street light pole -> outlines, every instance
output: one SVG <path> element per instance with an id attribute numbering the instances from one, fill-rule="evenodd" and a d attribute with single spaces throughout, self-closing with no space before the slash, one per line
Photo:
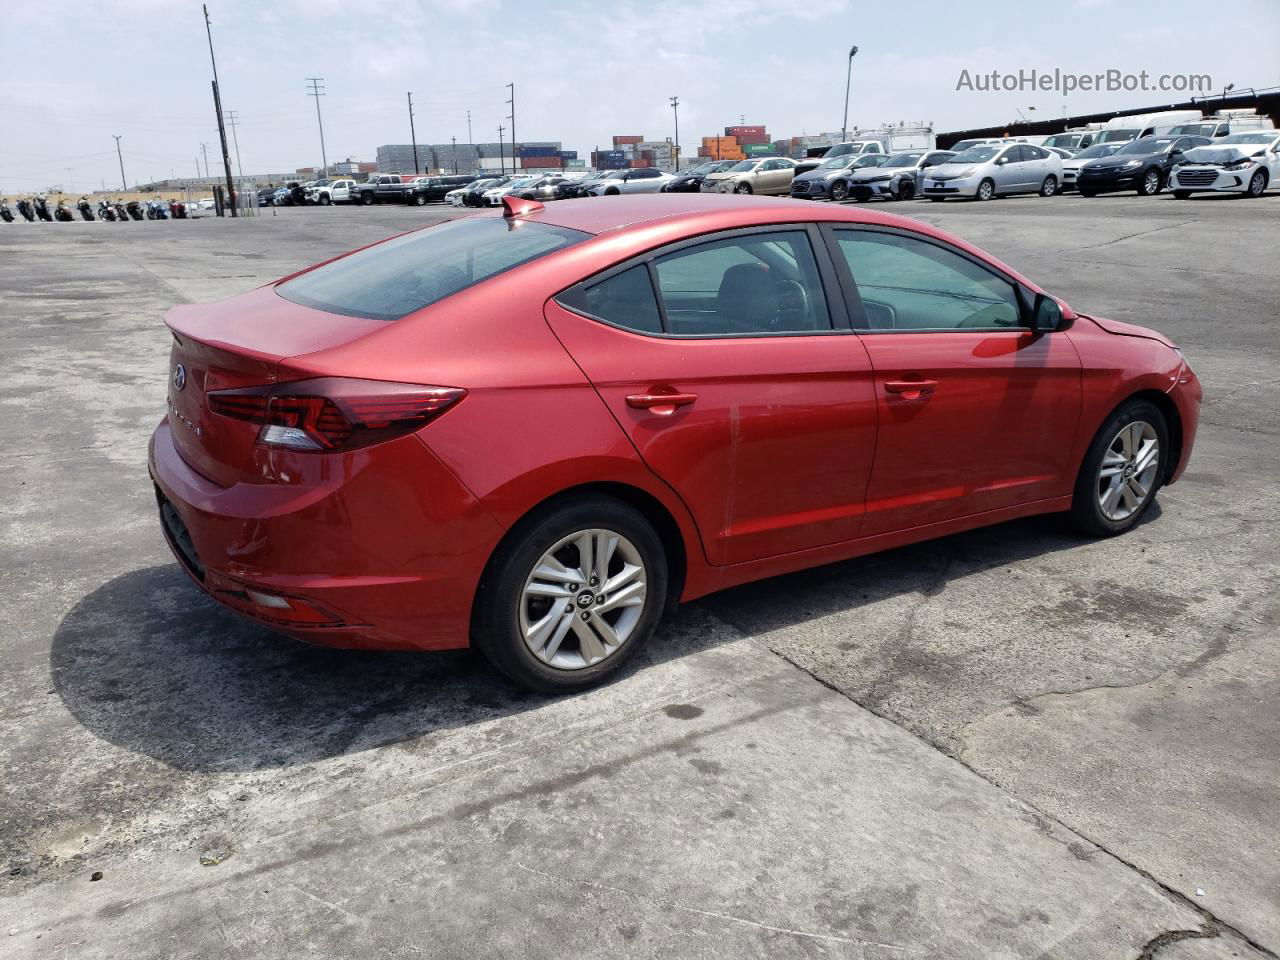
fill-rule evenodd
<path id="1" fill-rule="evenodd" d="M 458 173 L 458 167 L 456 151 L 456 136 L 451 136 L 453 171 L 455 175 Z"/>
<path id="2" fill-rule="evenodd" d="M 479 172 L 478 158 L 476 153 L 472 129 L 471 111 L 468 108 L 467 113 L 468 139 L 472 160 L 473 172 Z"/>
<path id="3" fill-rule="evenodd" d="M 413 154 L 415 175 L 420 173 L 419 161 L 416 140 L 416 133 L 414 127 L 414 116 L 412 100 L 412 93 L 408 91 L 408 107 L 411 130 L 411 137 Z"/>
<path id="4" fill-rule="evenodd" d="M 513 154 L 513 174 L 518 173 L 518 159 L 519 149 L 516 134 L 514 99 L 514 82 L 506 84 L 511 92 L 511 97 L 506 101 L 511 108 L 511 112 L 508 118 L 511 122 L 511 138 Z"/>
<path id="5" fill-rule="evenodd" d="M 120 142 L 122 135 L 113 135 L 116 142 L 122 182 L 122 190 L 127 190 L 127 183 L 124 172 Z"/>
<path id="6" fill-rule="evenodd" d="M 213 76 L 212 85 L 215 109 L 217 117 L 228 198 L 232 217 L 238 216 L 236 196 L 232 175 L 223 112 L 220 99 L 220 89 L 217 74 L 211 35 L 211 26 L 207 6 L 202 4 L 210 53 Z"/>
<path id="7" fill-rule="evenodd" d="M 210 178 L 207 157 L 207 143 L 201 142 L 201 149 L 204 160 L 205 170 L 204 175 L 206 179 Z"/>
<path id="8" fill-rule="evenodd" d="M 843 120 L 842 125 L 842 142 L 847 140 L 847 125 L 849 100 L 851 80 L 851 73 L 852 61 L 858 52 L 858 47 L 855 45 L 851 47 L 848 58 L 846 85 L 846 91 Z"/>
<path id="9" fill-rule="evenodd" d="M 679 163 L 680 145 L 678 127 L 678 109 L 679 103 L 678 96 L 672 96 L 669 99 L 673 109 L 675 141 L 674 145 L 673 172 L 679 172 Z"/>
<path id="10" fill-rule="evenodd" d="M 319 84 L 324 78 L 309 77 L 305 78 L 310 84 L 312 89 L 307 95 L 314 97 L 315 101 L 322 153 L 323 175 L 327 174 L 327 158 L 324 141 L 322 120 L 319 102 L 319 97 L 324 96 L 323 87 Z"/>
<path id="11" fill-rule="evenodd" d="M 506 128 L 501 123 L 498 127 L 499 139 L 499 144 L 500 148 L 499 152 L 500 162 L 500 174 L 505 176 L 505 160 L 503 138 L 503 133 Z"/>

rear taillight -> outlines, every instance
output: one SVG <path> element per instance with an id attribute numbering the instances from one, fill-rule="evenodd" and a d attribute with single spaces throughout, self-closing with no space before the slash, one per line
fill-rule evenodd
<path id="1" fill-rule="evenodd" d="M 465 389 L 342 378 L 320 378 L 253 388 L 213 391 L 206 396 L 210 411 L 216 414 L 261 425 L 258 441 L 262 445 L 307 452 L 341 451 L 380 442 L 417 430 L 447 410 L 465 396 Z"/>

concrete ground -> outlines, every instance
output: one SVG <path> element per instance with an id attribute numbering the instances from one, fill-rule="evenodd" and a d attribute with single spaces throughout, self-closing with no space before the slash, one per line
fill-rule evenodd
<path id="1" fill-rule="evenodd" d="M 441 208 L 304 209 L 243 221 L 1 226 L 0 534 L 0 957 L 587 957 L 1274 958 L 1280 950 L 1280 646 L 1277 642 L 1277 381 L 1280 262 L 1273 250 L 1280 195 L 1261 200 L 1079 197 L 893 207 L 974 240 L 1084 310 L 1151 325 L 1175 337 L 1204 381 L 1208 397 L 1192 467 L 1139 529 L 1107 543 L 1078 540 L 1053 517 L 1018 522 L 729 591 L 683 608 L 617 683 L 554 701 L 512 689 L 474 656 L 361 654 L 307 648 L 253 627 L 207 602 L 177 569 L 160 536 L 145 463 L 146 438 L 164 409 L 168 339 L 159 317 L 171 303 L 225 297 L 324 257 L 446 214 Z"/>

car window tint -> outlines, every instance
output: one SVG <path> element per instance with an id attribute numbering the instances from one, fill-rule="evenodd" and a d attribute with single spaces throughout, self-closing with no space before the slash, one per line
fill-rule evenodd
<path id="1" fill-rule="evenodd" d="M 278 284 L 275 291 L 285 299 L 331 313 L 393 321 L 504 271 L 585 240 L 587 233 L 535 222 L 515 222 L 500 218 L 466 218 L 421 230 L 369 247 Z"/>
<path id="2" fill-rule="evenodd" d="M 866 231 L 836 230 L 836 238 L 855 281 L 867 316 L 854 319 L 859 329 L 882 330 L 945 330 L 979 328 L 1008 328 L 1020 326 L 1020 309 L 1014 285 L 970 260 L 937 244 L 896 234 Z"/>
<path id="3" fill-rule="evenodd" d="M 641 264 L 585 288 L 582 305 L 586 312 L 611 324 L 642 333 L 662 333 L 662 325 L 659 309 L 647 267 Z"/>
<path id="4" fill-rule="evenodd" d="M 832 328 L 817 266 L 807 235 L 802 231 L 786 231 L 726 238 L 678 251 L 656 259 L 655 267 L 670 334 L 709 336 L 820 331 Z"/>

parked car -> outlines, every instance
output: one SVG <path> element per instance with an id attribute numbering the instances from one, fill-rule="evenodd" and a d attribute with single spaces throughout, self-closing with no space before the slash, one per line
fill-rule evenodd
<path id="1" fill-rule="evenodd" d="M 1075 189 L 1079 170 L 1086 162 L 1112 155 L 1124 145 L 1123 143 L 1100 143 L 1086 147 L 1069 159 L 1063 161 L 1062 168 L 1062 180 L 1059 186 L 1060 193 Z"/>
<path id="2" fill-rule="evenodd" d="M 1092 145 L 1094 141 L 1094 132 L 1087 130 L 1082 131 L 1068 131 L 1046 137 L 1039 145 L 1048 148 L 1057 148 L 1069 151 L 1073 154 Z"/>
<path id="3" fill-rule="evenodd" d="M 567 181 L 561 185 L 560 199 L 568 199 L 585 197 L 590 186 L 609 175 L 620 171 L 606 170 L 599 170 L 587 173 L 575 181 Z"/>
<path id="4" fill-rule="evenodd" d="M 353 179 L 332 179 L 319 181 L 307 191 L 307 202 L 320 205 L 328 205 L 332 203 L 344 203 L 350 201 L 350 192 L 356 183 Z"/>
<path id="5" fill-rule="evenodd" d="M 442 202 L 450 191 L 466 186 L 478 178 L 474 175 L 445 175 L 417 178 L 405 188 L 403 199 L 407 204 L 422 205 L 433 202 Z"/>
<path id="6" fill-rule="evenodd" d="M 503 183 L 487 188 L 480 196 L 481 206 L 501 206 L 503 197 L 509 194 L 516 193 L 521 189 L 531 185 L 540 178 L 534 176 L 517 176 L 506 179 Z"/>
<path id="7" fill-rule="evenodd" d="M 1042 147 L 1026 144 L 1012 143 L 1008 144 L 986 144 L 972 147 L 955 155 L 947 162 L 932 169 L 926 178 L 923 193 L 933 201 L 939 201 L 952 197 L 967 197 L 986 201 L 998 196 L 1038 191 L 1042 196 L 1051 196 L 1056 193 L 1062 177 L 1062 159 Z"/>
<path id="8" fill-rule="evenodd" d="M 858 155 L 845 155 L 825 160 L 817 168 L 795 176 L 792 181 L 790 195 L 794 198 L 815 200 L 829 198 L 835 201 L 843 201 L 849 197 L 849 178 L 858 170 L 883 165 L 889 155 L 869 153 Z"/>
<path id="9" fill-rule="evenodd" d="M 305 192 L 302 183 L 291 181 L 276 190 L 273 199 L 274 206 L 285 206 L 300 205 L 304 202 Z"/>
<path id="10" fill-rule="evenodd" d="M 413 178 L 397 174 L 378 174 L 370 177 L 367 182 L 356 184 L 350 191 L 351 202 L 363 205 L 371 205 L 377 203 L 402 203 Z"/>
<path id="11" fill-rule="evenodd" d="M 640 193 L 657 193 L 674 178 L 671 174 L 666 173 L 654 167 L 642 167 L 613 172 L 605 178 L 595 181 L 587 187 L 587 195 L 596 197 Z"/>
<path id="12" fill-rule="evenodd" d="M 974 146 L 978 146 L 1002 142 L 997 138 L 972 138 L 959 141 L 947 148 L 958 154 L 967 150 Z"/>
<path id="13" fill-rule="evenodd" d="M 425 651 L 474 646 L 514 682 L 550 693 L 584 689 L 613 675 L 648 641 L 669 605 L 743 583 L 1029 515 L 1065 511 L 1090 536 L 1121 535 L 1149 516 L 1159 490 L 1182 477 L 1194 444 L 1203 388 L 1181 352 L 1158 331 L 1082 314 L 974 246 L 923 222 L 843 205 L 671 194 L 595 204 L 553 204 L 522 215 L 462 218 L 401 235 L 223 301 L 172 307 L 167 407 L 147 451 L 162 533 L 180 566 L 211 599 L 273 629 L 322 646 Z"/>
<path id="14" fill-rule="evenodd" d="M 689 168 L 675 175 L 672 180 L 663 186 L 662 192 L 699 192 L 702 183 L 707 175 L 727 170 L 738 161 L 708 161 Z"/>
<path id="15" fill-rule="evenodd" d="M 558 199 L 558 192 L 560 185 L 570 178 L 561 173 L 555 173 L 532 178 L 532 180 L 515 190 L 511 191 L 512 195 L 528 200 L 547 201 Z"/>
<path id="16" fill-rule="evenodd" d="M 875 199 L 909 200 L 919 196 L 926 172 L 948 162 L 955 155 L 950 151 L 912 151 L 895 154 L 878 166 L 861 169 L 853 172 L 848 185 L 849 194 L 852 199 L 860 201 Z"/>
<path id="17" fill-rule="evenodd" d="M 481 177 L 464 186 L 453 190 L 445 195 L 445 202 L 453 206 L 466 206 L 466 194 L 473 191 L 480 191 L 496 184 L 499 178 Z"/>
<path id="18" fill-rule="evenodd" d="M 831 146 L 815 157 L 810 157 L 796 162 L 796 176 L 814 170 L 825 161 L 842 157 L 869 154 L 877 154 L 888 155 L 889 151 L 882 139 L 862 139 L 858 140 L 842 142 Z"/>
<path id="19" fill-rule="evenodd" d="M 1204 117 L 1201 121 L 1179 124 L 1168 131 L 1169 136 L 1188 135 L 1196 135 L 1216 139 L 1236 133 L 1261 131 L 1276 129 L 1271 117 L 1257 114 L 1252 108 L 1245 110 L 1230 110 L 1218 115 Z"/>
<path id="20" fill-rule="evenodd" d="M 1233 192 L 1252 197 L 1259 197 L 1280 178 L 1280 134 L 1273 130 L 1261 130 L 1255 132 L 1233 133 L 1205 145 L 1187 149 L 1183 160 L 1174 164 L 1169 173 L 1168 185 L 1176 199 L 1185 199 L 1195 192 Z"/>
<path id="21" fill-rule="evenodd" d="M 462 200 L 462 206 L 480 207 L 484 205 L 483 195 L 489 190 L 500 187 L 508 183 L 514 178 L 506 175 L 502 175 L 478 180 L 464 190 Z"/>
<path id="22" fill-rule="evenodd" d="M 269 187 L 259 189 L 257 192 L 257 200 L 258 206 L 268 206 L 273 204 L 275 195 L 277 192 L 277 188 L 269 186 Z"/>
<path id="23" fill-rule="evenodd" d="M 1146 137 L 1124 145 L 1111 156 L 1089 161 L 1080 168 L 1077 177 L 1077 187 L 1082 196 L 1092 197 L 1100 193 L 1134 189 L 1138 194 L 1150 196 L 1158 193 L 1165 187 L 1169 171 L 1174 164 L 1183 161 L 1185 150 L 1212 142 L 1206 137 Z"/>
<path id="24" fill-rule="evenodd" d="M 738 162 L 722 173 L 710 174 L 704 180 L 700 191 L 707 192 L 770 195 L 788 195 L 795 175 L 796 162 L 790 158 L 778 157 L 751 158 Z"/>

